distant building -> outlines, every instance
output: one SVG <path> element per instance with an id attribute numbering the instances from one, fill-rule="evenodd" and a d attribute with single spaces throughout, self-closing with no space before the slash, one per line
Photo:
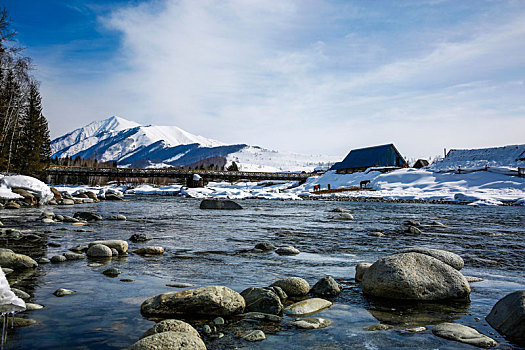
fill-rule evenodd
<path id="1" fill-rule="evenodd" d="M 330 170 L 336 170 L 337 173 L 351 173 L 365 170 L 371 167 L 408 167 L 407 163 L 392 143 L 387 145 L 383 145 L 352 150 L 342 162 L 335 163 Z"/>
<path id="2" fill-rule="evenodd" d="M 419 169 L 425 167 L 429 165 L 429 161 L 425 159 L 418 159 L 413 166 L 413 168 Z"/>

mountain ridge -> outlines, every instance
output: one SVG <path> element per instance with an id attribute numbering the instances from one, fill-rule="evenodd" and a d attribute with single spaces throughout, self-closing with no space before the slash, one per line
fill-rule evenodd
<path id="1" fill-rule="evenodd" d="M 211 167 L 220 169 L 226 167 L 235 161 L 241 170 L 250 171 L 310 171 L 324 163 L 335 161 L 334 157 L 319 156 L 312 156 L 269 150 L 261 147 L 244 144 L 229 145 L 219 141 L 190 133 L 175 126 L 156 126 L 152 125 L 144 126 L 117 116 L 113 116 L 107 119 L 93 122 L 55 139 L 51 143 L 52 157 L 59 158 L 71 157 L 92 158 L 105 162 L 116 161 L 119 167 L 139 167 L 143 168 L 174 167 Z"/>

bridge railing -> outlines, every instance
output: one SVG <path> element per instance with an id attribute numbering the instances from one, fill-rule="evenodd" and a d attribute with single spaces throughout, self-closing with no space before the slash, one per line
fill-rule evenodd
<path id="1" fill-rule="evenodd" d="M 307 173 L 277 172 L 259 172 L 237 171 L 205 170 L 173 168 L 152 169 L 136 168 L 95 168 L 81 167 L 59 166 L 51 166 L 46 169 L 50 175 L 79 175 L 98 176 L 121 177 L 166 177 L 189 176 L 195 174 L 207 177 L 228 178 L 235 178 L 240 179 L 244 178 L 296 180 L 306 180 L 307 178 L 317 174 Z"/>

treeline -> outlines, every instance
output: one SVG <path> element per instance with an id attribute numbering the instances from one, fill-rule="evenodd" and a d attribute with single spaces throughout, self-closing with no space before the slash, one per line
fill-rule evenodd
<path id="1" fill-rule="evenodd" d="M 74 157 L 68 156 L 63 158 L 53 158 L 51 161 L 51 165 L 64 166 L 85 167 L 90 168 L 117 168 L 117 161 L 100 162 L 95 158 L 81 158 L 80 156 Z"/>
<path id="2" fill-rule="evenodd" d="M 0 13 L 0 171 L 18 173 L 43 178 L 44 170 L 50 162 L 51 151 L 48 124 L 42 113 L 42 102 L 39 90 L 39 84 L 30 73 L 31 69 L 31 59 L 22 54 L 22 48 L 15 45 L 14 38 L 16 32 L 11 29 L 7 13 L 4 8 Z"/>

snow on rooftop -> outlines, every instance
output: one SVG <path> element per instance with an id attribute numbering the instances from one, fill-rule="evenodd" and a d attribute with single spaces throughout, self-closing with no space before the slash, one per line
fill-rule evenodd
<path id="1" fill-rule="evenodd" d="M 500 147 L 473 149 L 452 149 L 443 160 L 436 162 L 429 167 L 434 170 L 457 170 L 458 168 L 465 169 L 472 169 L 488 167 L 507 167 L 512 168 L 525 167 L 525 144 L 520 145 L 512 145 Z"/>

